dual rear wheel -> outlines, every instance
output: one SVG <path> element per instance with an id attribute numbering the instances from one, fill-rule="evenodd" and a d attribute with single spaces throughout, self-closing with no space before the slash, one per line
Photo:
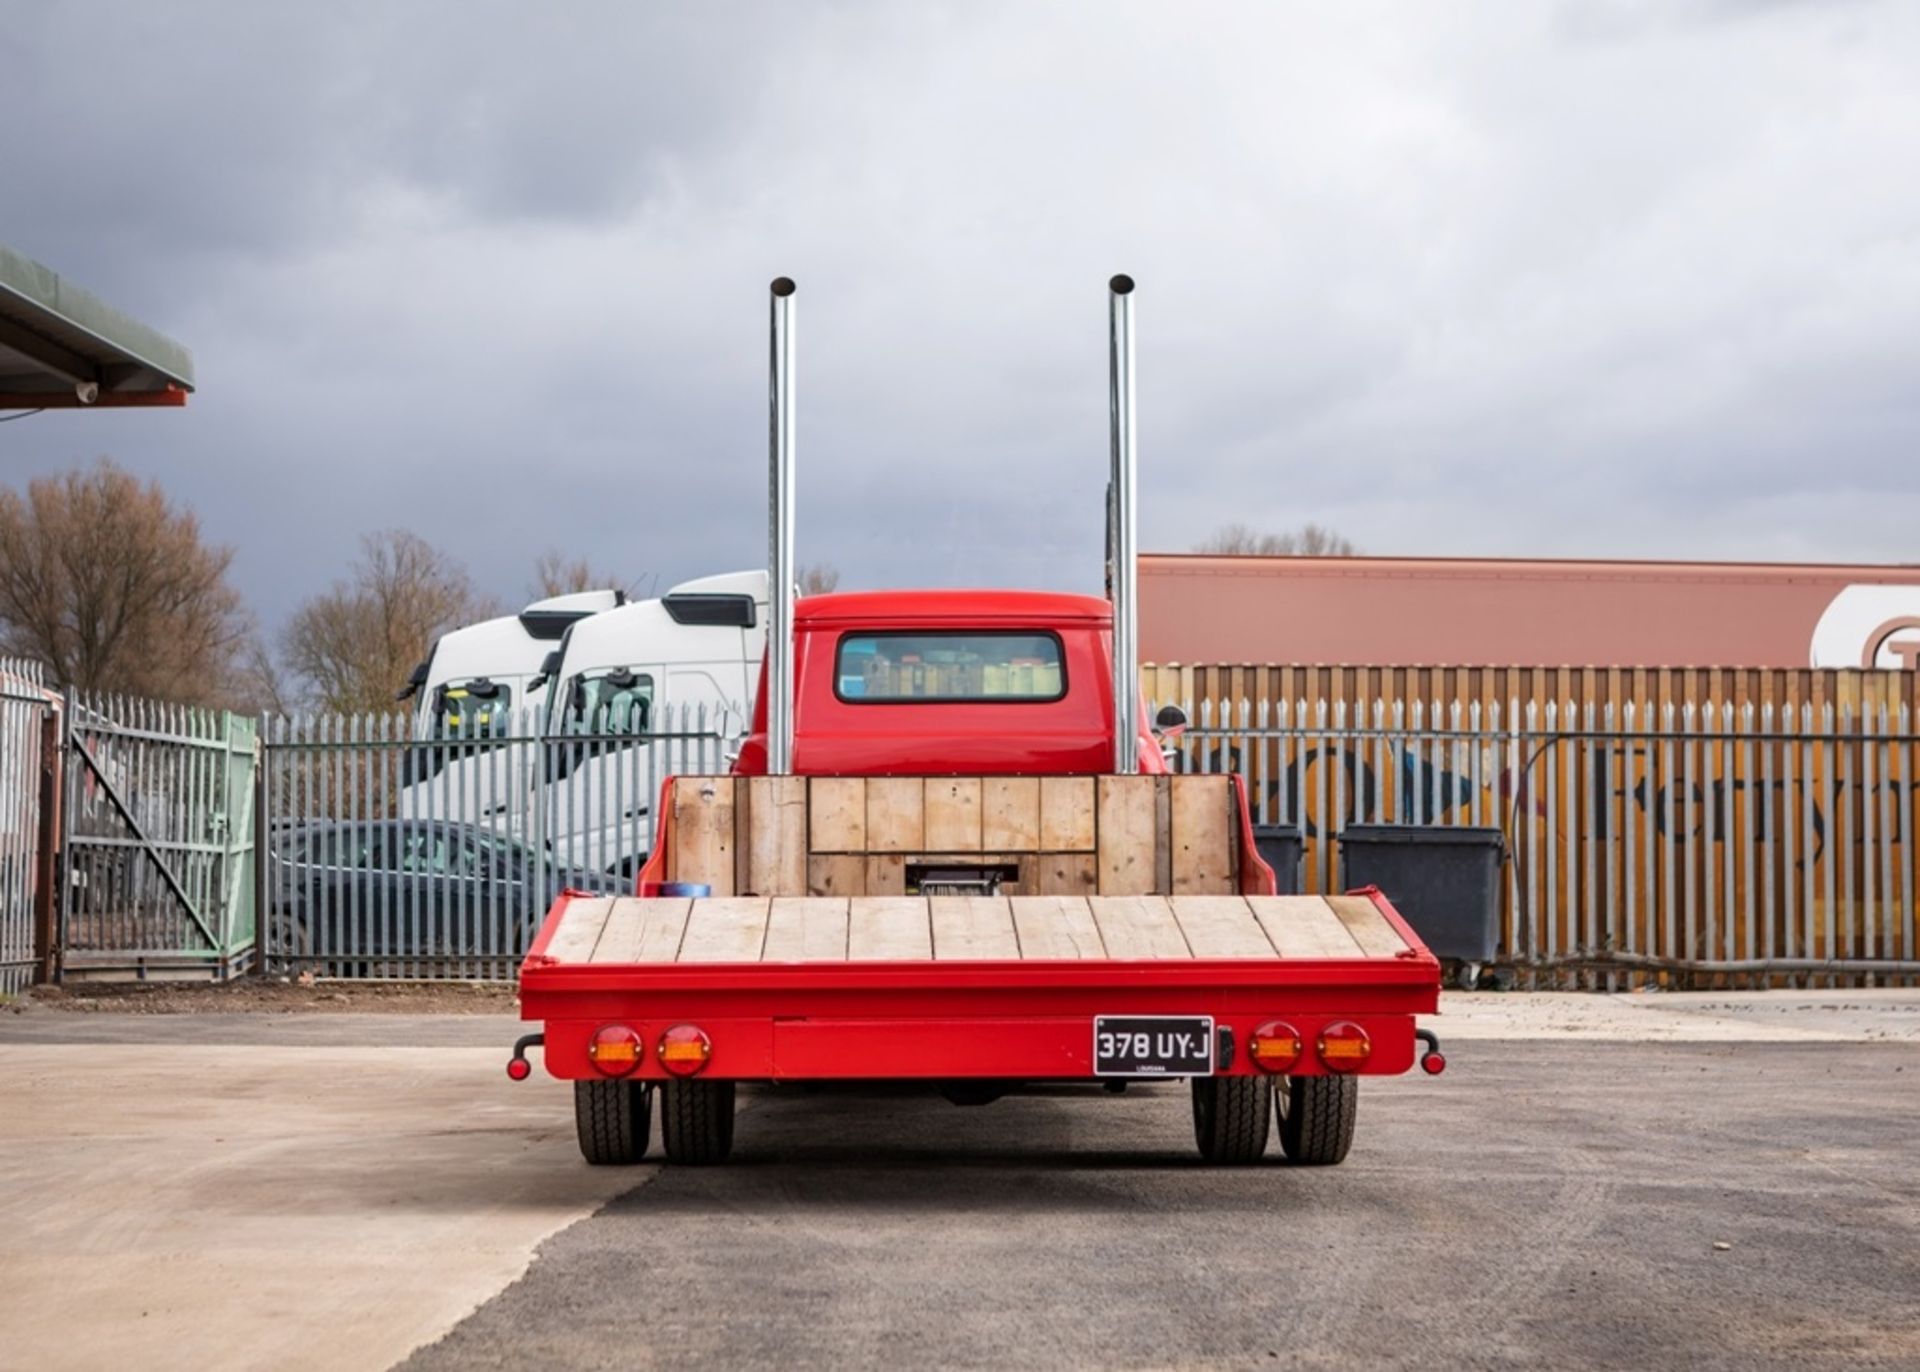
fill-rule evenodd
<path id="1" fill-rule="evenodd" d="M 1282 1152 L 1293 1165 L 1334 1165 L 1343 1161 L 1351 1147 L 1357 1114 L 1357 1077 L 1328 1075 L 1279 1077 L 1229 1076 L 1194 1078 L 1191 1082 L 1196 1140 L 1203 1160 L 1220 1165 L 1250 1165 L 1261 1160 L 1268 1143 L 1271 1124 L 1277 1114 Z"/>
<path id="2" fill-rule="evenodd" d="M 641 1162 L 649 1149 L 654 1094 L 659 1096 L 662 1141 L 667 1161 L 682 1165 L 707 1165 L 725 1161 L 732 1147 L 735 1104 L 735 1082 L 676 1080 L 654 1085 L 624 1081 L 580 1081 L 575 1083 L 576 1127 L 581 1154 L 592 1165 L 631 1165 Z"/>

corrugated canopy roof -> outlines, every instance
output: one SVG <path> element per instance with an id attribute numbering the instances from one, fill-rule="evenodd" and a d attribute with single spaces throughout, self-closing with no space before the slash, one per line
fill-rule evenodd
<path id="1" fill-rule="evenodd" d="M 0 410 L 94 406 L 179 405 L 194 388 L 191 354 L 186 347 L 109 306 L 42 265 L 0 246 Z"/>

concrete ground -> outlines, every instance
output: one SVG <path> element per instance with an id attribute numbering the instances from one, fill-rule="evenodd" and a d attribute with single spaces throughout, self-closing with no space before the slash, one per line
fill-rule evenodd
<path id="1" fill-rule="evenodd" d="M 522 1272 L 538 1242 L 646 1178 L 651 1169 L 618 1173 L 581 1166 L 572 1133 L 570 1089 L 550 1079 L 512 1085 L 501 1071 L 515 1021 L 227 1018 L 32 1014 L 0 1017 L 0 1366 L 27 1368 L 380 1368 L 441 1333 Z"/>
<path id="2" fill-rule="evenodd" d="M 1920 993 L 1864 992 L 1677 996 L 1453 996 L 1438 1022 L 1452 1062 L 1448 1075 L 1367 1081 L 1358 1144 L 1343 1168 L 1211 1170 L 1194 1163 L 1185 1097 L 1174 1087 L 1113 1098 L 1060 1091 L 967 1110 L 917 1097 L 758 1092 L 741 1116 L 737 1165 L 724 1169 L 588 1169 L 577 1161 L 566 1088 L 547 1080 L 511 1085 L 499 1069 L 517 1025 L 505 1016 L 0 1014 L 0 1364 L 39 1367 L 385 1367 L 498 1367 L 1030 1365 L 1035 1366 L 1920 1366 Z"/>

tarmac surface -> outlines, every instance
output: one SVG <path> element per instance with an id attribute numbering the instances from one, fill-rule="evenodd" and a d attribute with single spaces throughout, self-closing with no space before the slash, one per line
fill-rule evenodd
<path id="1" fill-rule="evenodd" d="M 970 1108 L 884 1092 L 757 1091 L 745 1101 L 734 1165 L 719 1169 L 588 1169 L 576 1157 L 566 1088 L 542 1078 L 515 1087 L 499 1069 L 517 1024 L 505 1016 L 0 1014 L 0 1363 L 38 1367 L 385 1367 L 436 1368 L 717 1366 L 1920 1367 L 1920 994 L 1838 991 L 1787 996 L 1452 996 L 1438 1025 L 1450 1051 L 1447 1075 L 1367 1080 L 1354 1154 L 1335 1169 L 1207 1169 L 1195 1160 L 1183 1090 L 1056 1091 Z"/>

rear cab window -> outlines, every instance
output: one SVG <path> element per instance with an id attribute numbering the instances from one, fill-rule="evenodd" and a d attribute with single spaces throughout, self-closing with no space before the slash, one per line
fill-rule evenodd
<path id="1" fill-rule="evenodd" d="M 1067 691 L 1064 656 L 1059 635 L 1044 631 L 898 631 L 849 633 L 841 636 L 836 651 L 834 682 L 837 699 L 850 704 L 926 703 L 930 702 L 1043 703 L 1061 700 Z"/>

